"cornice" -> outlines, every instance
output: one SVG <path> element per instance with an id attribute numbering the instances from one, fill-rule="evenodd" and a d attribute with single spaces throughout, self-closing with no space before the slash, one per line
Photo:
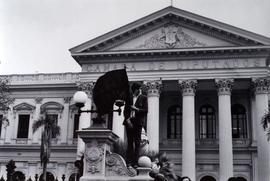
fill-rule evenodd
<path id="1" fill-rule="evenodd" d="M 184 59 L 186 60 L 196 58 L 204 59 L 215 58 L 237 58 L 264 57 L 268 57 L 270 52 L 270 46 L 242 46 L 238 47 L 215 47 L 193 48 L 174 49 L 150 50 L 144 50 L 122 51 L 96 52 L 78 53 L 71 54 L 78 62 L 81 66 L 84 62 L 93 63 L 100 63 L 100 59 L 109 62 L 130 62 L 131 60 L 135 62 L 138 61 L 152 61 L 157 59 L 161 60 L 164 58 L 167 60 L 179 60 Z"/>

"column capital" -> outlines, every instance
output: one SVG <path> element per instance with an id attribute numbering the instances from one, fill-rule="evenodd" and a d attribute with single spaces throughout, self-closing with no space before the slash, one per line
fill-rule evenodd
<path id="1" fill-rule="evenodd" d="M 233 79 L 215 79 L 215 81 L 217 89 L 219 95 L 231 95 L 231 92 L 234 81 Z"/>
<path id="2" fill-rule="evenodd" d="M 197 84 L 197 80 L 178 80 L 178 83 L 181 90 L 183 96 L 190 95 L 194 96 L 196 91 Z"/>
<path id="3" fill-rule="evenodd" d="M 71 98 L 72 97 L 65 97 L 63 98 L 64 102 L 65 104 L 66 102 L 66 104 L 70 102 Z"/>
<path id="4" fill-rule="evenodd" d="M 36 97 L 35 100 L 36 104 L 41 104 L 41 103 L 43 99 L 42 97 Z"/>
<path id="5" fill-rule="evenodd" d="M 270 80 L 270 79 L 265 77 L 266 78 L 252 78 L 252 86 L 254 90 L 255 94 L 267 94 L 269 92 Z"/>
<path id="6" fill-rule="evenodd" d="M 159 97 L 162 85 L 162 81 L 160 80 L 147 80 L 149 81 L 145 81 L 143 82 L 144 86 L 142 86 L 146 89 L 147 93 L 148 98 L 149 97 L 154 96 Z"/>
<path id="7" fill-rule="evenodd" d="M 89 96 L 87 97 L 92 97 L 93 89 L 95 84 L 92 80 L 91 82 L 78 82 L 76 83 L 78 88 L 78 90 L 83 91 Z"/>

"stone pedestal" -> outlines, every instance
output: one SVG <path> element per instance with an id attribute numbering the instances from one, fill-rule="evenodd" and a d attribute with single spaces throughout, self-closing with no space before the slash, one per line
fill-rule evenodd
<path id="1" fill-rule="evenodd" d="M 80 179 L 80 181 L 113 181 L 120 180 L 124 181 L 135 180 L 142 180 L 140 181 L 152 180 L 147 173 L 150 171 L 148 169 L 139 168 L 140 172 L 138 176 L 136 169 L 127 169 L 125 161 L 120 155 L 112 152 L 113 144 L 118 138 L 118 136 L 108 129 L 94 126 L 77 132 L 85 143 L 84 164 L 83 176 Z"/>
<path id="2" fill-rule="evenodd" d="M 118 136 L 115 134 L 110 130 L 104 128 L 101 128 L 97 129 L 84 129 L 78 132 L 79 135 L 85 143 L 84 164 L 83 176 L 80 179 L 80 181 L 101 180 L 106 180 L 105 169 L 106 171 L 106 156 L 107 152 L 110 153 L 114 142 L 118 139 Z"/>

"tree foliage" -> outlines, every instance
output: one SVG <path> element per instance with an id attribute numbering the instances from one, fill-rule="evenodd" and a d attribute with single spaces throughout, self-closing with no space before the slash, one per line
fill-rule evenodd
<path id="1" fill-rule="evenodd" d="M 33 128 L 33 132 L 36 132 L 39 128 L 43 127 L 44 128 L 42 132 L 41 143 L 40 156 L 40 160 L 43 167 L 43 180 L 46 180 L 47 170 L 47 163 L 49 162 L 51 150 L 51 142 L 53 137 L 56 137 L 60 135 L 60 128 L 57 124 L 57 122 L 53 116 L 49 115 L 45 115 L 45 117 L 42 116 L 38 119 L 40 120 L 35 121 L 32 127 Z"/>
<path id="2" fill-rule="evenodd" d="M 263 127 L 263 129 L 268 133 L 266 133 L 268 138 L 268 142 L 270 139 L 270 111 L 268 111 L 263 117 L 261 122 Z"/>
<path id="3" fill-rule="evenodd" d="M 9 105 L 13 102 L 13 100 L 10 96 L 9 84 L 9 80 L 4 78 L 0 78 L 0 109 L 3 110 L 7 110 L 9 109 Z"/>
<path id="4" fill-rule="evenodd" d="M 10 91 L 9 88 L 9 80 L 5 78 L 1 78 L 0 76 L 0 110 L 5 111 L 7 111 L 9 109 L 9 105 L 13 103 L 14 99 L 12 98 L 11 97 Z M 4 120 L 7 124 L 6 123 L 6 127 L 9 123 L 8 119 L 4 116 L 3 115 L 0 119 L 0 124 L 4 123 Z"/>

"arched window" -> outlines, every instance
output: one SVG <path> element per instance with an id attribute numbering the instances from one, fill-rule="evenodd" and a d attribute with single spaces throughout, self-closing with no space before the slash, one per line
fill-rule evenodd
<path id="1" fill-rule="evenodd" d="M 216 179 L 214 177 L 210 176 L 204 176 L 204 177 L 199 180 L 202 181 L 216 181 Z"/>
<path id="2" fill-rule="evenodd" d="M 247 123 L 246 112 L 245 107 L 239 104 L 234 104 L 231 109 L 232 113 L 232 137 L 235 138 L 247 138 Z"/>
<path id="3" fill-rule="evenodd" d="M 25 181 L 25 176 L 21 171 L 17 171 L 13 173 L 12 178 L 13 181 Z"/>
<path id="4" fill-rule="evenodd" d="M 248 180 L 242 177 L 237 177 L 238 180 L 236 181 L 246 181 Z"/>
<path id="5" fill-rule="evenodd" d="M 201 139 L 208 138 L 216 138 L 216 124 L 215 111 L 213 107 L 207 104 L 202 106 L 199 111 L 199 124 L 200 130 L 199 128 L 200 133 L 200 137 Z"/>
<path id="6" fill-rule="evenodd" d="M 170 139 L 176 139 L 181 137 L 182 129 L 182 110 L 180 106 L 179 105 L 175 105 L 170 107 L 169 108 L 167 112 L 167 124 L 168 122 L 167 129 L 167 138 Z"/>
<path id="7" fill-rule="evenodd" d="M 46 172 L 46 181 L 55 181 L 54 175 L 50 172 Z M 41 174 L 39 178 L 39 181 L 44 181 L 43 178 L 43 174 Z"/>
<path id="8" fill-rule="evenodd" d="M 69 181 L 76 181 L 76 176 L 78 174 L 74 173 L 72 174 L 71 174 L 68 180 Z M 78 180 L 79 180 L 79 176 L 77 179 Z"/>

